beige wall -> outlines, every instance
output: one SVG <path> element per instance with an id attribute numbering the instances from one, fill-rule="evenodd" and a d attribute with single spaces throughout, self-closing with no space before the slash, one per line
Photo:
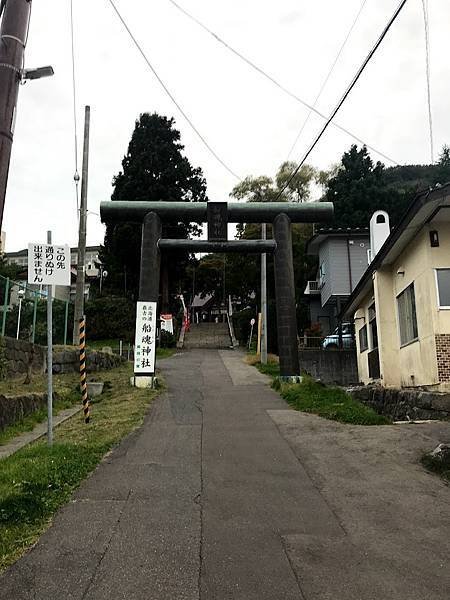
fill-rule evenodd
<path id="1" fill-rule="evenodd" d="M 355 321 L 355 327 L 357 355 L 357 360 L 359 380 L 364 383 L 369 383 L 370 381 L 368 369 L 368 360 L 367 356 L 372 344 L 370 339 L 368 339 L 369 349 L 363 352 L 360 351 L 359 334 L 360 330 L 366 325 L 368 326 L 368 309 L 373 303 L 373 288 L 368 295 L 363 300 L 360 307 L 354 315 Z"/>
<path id="2" fill-rule="evenodd" d="M 374 274 L 372 292 L 364 298 L 355 316 L 365 315 L 365 321 L 368 325 L 368 308 L 375 297 L 379 343 L 380 365 L 382 384 L 388 387 L 411 386 L 438 386 L 439 382 L 437 366 L 435 334 L 450 334 L 450 309 L 439 309 L 435 275 L 435 268 L 450 268 L 450 223 L 437 223 L 433 225 L 426 225 L 393 264 L 382 268 Z M 397 304 L 397 296 L 412 283 L 414 281 L 418 335 L 418 339 L 400 348 Z M 367 360 L 367 352 L 359 353 L 358 331 L 364 323 L 361 319 L 356 321 L 359 378 L 365 383 L 369 383 Z M 436 229 L 439 233 L 439 247 L 431 248 L 429 238 L 429 229 Z M 440 384 L 440 388 L 445 389 L 449 385 Z"/>
<path id="3" fill-rule="evenodd" d="M 400 372 L 398 364 L 399 358 L 399 339 L 397 319 L 395 293 L 393 287 L 392 269 L 389 266 L 376 272 L 374 276 L 374 286 L 379 342 L 379 350 L 381 381 L 384 386 L 391 387 L 398 387 L 401 383 Z"/>
<path id="4" fill-rule="evenodd" d="M 443 248 L 431 249 L 429 241 L 429 230 L 426 225 L 415 239 L 398 258 L 392 266 L 393 293 L 395 298 L 414 281 L 417 323 L 418 329 L 418 340 L 400 348 L 400 343 L 397 318 L 397 344 L 399 356 L 399 368 L 402 386 L 427 385 L 435 385 L 439 383 L 437 372 L 435 337 L 436 330 L 435 326 L 438 309 L 436 301 L 435 278 L 433 267 L 434 258 L 429 250 L 437 250 L 442 252 Z M 397 315 L 397 302 L 395 302 L 395 310 Z M 398 271 L 405 272 L 398 275 Z"/>

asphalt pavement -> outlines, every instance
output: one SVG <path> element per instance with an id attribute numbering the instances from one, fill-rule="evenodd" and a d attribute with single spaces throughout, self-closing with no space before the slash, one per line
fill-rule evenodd
<path id="1" fill-rule="evenodd" d="M 161 363 L 169 390 L 152 405 L 143 425 L 110 454 L 76 492 L 71 502 L 58 512 L 50 529 L 44 534 L 34 548 L 0 577 L 0 600 L 123 600 L 446 600 L 450 597 L 449 540 L 450 494 L 447 486 L 416 464 L 417 442 L 410 453 L 388 461 L 389 477 L 373 481 L 366 475 L 375 464 L 378 474 L 383 472 L 383 454 L 366 443 L 365 430 L 375 446 L 376 430 L 398 432 L 381 435 L 385 448 L 404 443 L 400 428 L 351 428 L 291 411 L 257 370 L 243 363 L 241 352 L 191 349 Z M 424 433 L 423 444 L 432 444 L 449 431 L 444 427 Z M 355 445 L 338 442 L 353 436 Z M 381 495 L 376 484 L 388 486 Z M 407 521 L 402 521 L 402 501 Z"/>

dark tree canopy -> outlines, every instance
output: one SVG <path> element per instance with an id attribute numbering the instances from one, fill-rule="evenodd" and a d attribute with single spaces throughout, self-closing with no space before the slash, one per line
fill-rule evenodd
<path id="1" fill-rule="evenodd" d="M 122 162 L 122 170 L 114 178 L 112 200 L 143 201 L 206 201 L 206 182 L 200 168 L 194 168 L 182 153 L 184 147 L 180 142 L 180 133 L 174 126 L 174 120 L 157 114 L 143 113 L 136 122 L 127 153 Z M 112 291 L 124 293 L 136 297 L 139 281 L 141 226 L 135 223 L 124 223 L 117 225 L 107 225 L 101 258 L 109 274 L 104 285 Z M 188 257 L 177 254 L 177 257 L 165 256 L 164 271 L 170 263 L 170 273 L 169 282 L 172 292 L 176 291 Z M 200 231 L 197 226 L 186 223 L 180 223 L 171 225 L 164 225 L 163 236 L 168 237 L 185 238 L 189 235 L 197 235 Z"/>
<path id="2" fill-rule="evenodd" d="M 391 225 L 395 226 L 418 192 L 450 180 L 450 150 L 444 145 L 438 164 L 429 165 L 405 165 L 387 168 L 380 162 L 374 164 L 365 146 L 359 149 L 355 144 L 343 155 L 341 162 L 325 183 L 326 191 L 323 199 L 335 203 L 335 218 L 333 226 L 345 228 L 368 227 L 371 216 L 375 210 L 386 210 L 390 216 Z"/>

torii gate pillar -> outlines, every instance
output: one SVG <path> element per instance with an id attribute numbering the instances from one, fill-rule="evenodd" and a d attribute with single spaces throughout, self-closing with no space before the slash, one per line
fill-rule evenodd
<path id="1" fill-rule="evenodd" d="M 277 245 L 274 255 L 274 265 L 278 345 L 280 364 L 280 373 L 281 377 L 296 379 L 300 374 L 300 370 L 297 340 L 297 327 L 293 260 L 291 222 L 287 214 L 281 213 L 274 218 L 273 225 L 273 234 Z"/>

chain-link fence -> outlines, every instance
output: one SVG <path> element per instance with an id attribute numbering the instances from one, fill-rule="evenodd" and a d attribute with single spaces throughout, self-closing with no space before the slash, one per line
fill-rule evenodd
<path id="1" fill-rule="evenodd" d="M 45 286 L 31 286 L 22 281 L 16 281 L 0 276 L 0 333 L 2 337 L 7 336 L 43 345 L 47 344 L 47 291 Z M 53 341 L 55 345 L 71 343 L 74 309 L 73 303 L 68 299 L 53 298 Z"/>

